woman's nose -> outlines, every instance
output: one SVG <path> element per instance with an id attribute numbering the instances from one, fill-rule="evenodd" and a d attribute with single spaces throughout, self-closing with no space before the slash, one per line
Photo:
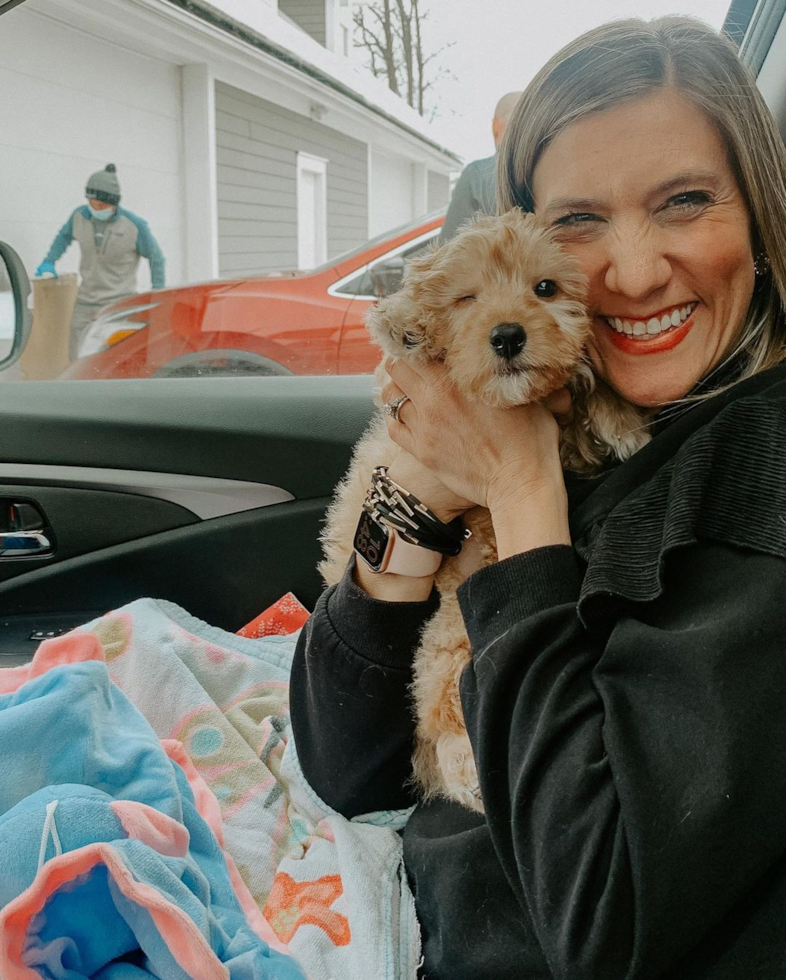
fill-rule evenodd
<path id="1" fill-rule="evenodd" d="M 625 236 L 619 235 L 610 243 L 605 276 L 605 285 L 608 290 L 633 300 L 644 299 L 656 292 L 667 284 L 672 274 L 671 264 L 657 234 L 644 232 Z"/>

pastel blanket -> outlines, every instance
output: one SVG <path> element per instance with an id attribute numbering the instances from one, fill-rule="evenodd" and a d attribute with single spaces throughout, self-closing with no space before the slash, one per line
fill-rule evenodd
<path id="1" fill-rule="evenodd" d="M 303 980 L 303 973 L 291 957 L 274 949 L 255 931 L 243 908 L 256 913 L 248 891 L 209 825 L 210 811 L 206 787 L 175 742 L 161 743 L 143 716 L 111 681 L 99 640 L 89 634 L 48 641 L 38 649 L 32 665 L 0 672 L 0 899 L 0 976 L 5 980 L 84 980 L 141 980 L 152 977 L 187 980 Z"/>
<path id="2" fill-rule="evenodd" d="M 213 813 L 211 826 L 230 857 L 258 918 L 243 907 L 258 936 L 266 936 L 272 948 L 291 953 L 311 980 L 415 980 L 420 954 L 420 937 L 412 898 L 403 869 L 400 832 L 409 814 L 399 811 L 369 814 L 350 821 L 340 816 L 314 794 L 301 772 L 289 724 L 288 680 L 297 634 L 250 639 L 210 627 L 168 602 L 142 599 L 113 612 L 70 635 L 95 637 L 113 682 L 143 714 L 158 738 L 178 752 L 181 765 L 190 767 L 201 786 L 195 794 L 200 810 Z"/>

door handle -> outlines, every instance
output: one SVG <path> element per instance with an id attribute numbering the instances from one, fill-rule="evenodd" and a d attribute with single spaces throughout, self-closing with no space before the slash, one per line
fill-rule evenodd
<path id="1" fill-rule="evenodd" d="M 33 531 L 22 531 L 0 532 L 0 558 L 7 557 L 20 557 L 38 555 L 52 551 L 52 545 L 50 539 L 41 531 L 35 530 Z"/>

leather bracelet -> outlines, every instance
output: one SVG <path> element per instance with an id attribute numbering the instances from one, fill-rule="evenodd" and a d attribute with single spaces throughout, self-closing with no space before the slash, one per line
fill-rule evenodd
<path id="1" fill-rule="evenodd" d="M 387 467 L 376 467 L 372 476 L 372 484 L 382 495 L 383 503 L 389 507 L 398 505 L 399 514 L 405 513 L 413 526 L 417 525 L 428 528 L 440 538 L 447 537 L 461 544 L 468 535 L 460 517 L 450 522 L 444 522 L 412 493 L 393 481 L 387 474 Z"/>
<path id="2" fill-rule="evenodd" d="M 463 543 L 472 533 L 464 527 L 461 517 L 449 522 L 442 521 L 418 498 L 387 476 L 387 467 L 379 466 L 373 470 L 372 485 L 368 492 L 364 507 L 371 513 L 375 513 L 399 532 L 406 541 L 424 548 L 447 555 L 454 556 L 460 553 Z"/>

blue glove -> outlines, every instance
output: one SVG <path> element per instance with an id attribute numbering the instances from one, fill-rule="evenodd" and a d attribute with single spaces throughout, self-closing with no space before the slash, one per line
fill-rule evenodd
<path id="1" fill-rule="evenodd" d="M 58 276 L 54 264 L 50 262 L 44 261 L 38 267 L 35 272 L 35 277 L 51 277 L 58 278 Z"/>

